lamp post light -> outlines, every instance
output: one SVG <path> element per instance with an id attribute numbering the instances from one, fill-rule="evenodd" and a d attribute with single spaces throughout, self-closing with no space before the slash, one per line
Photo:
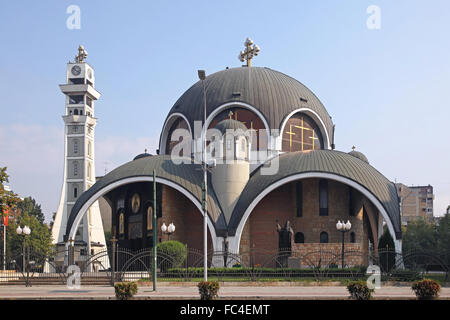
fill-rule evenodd
<path id="1" fill-rule="evenodd" d="M 26 271 L 27 271 L 26 282 L 26 287 L 31 286 L 28 275 L 29 267 L 28 269 L 29 259 L 29 251 L 27 256 L 26 257 L 25 252 L 26 236 L 27 236 L 31 234 L 31 230 L 28 226 L 24 226 L 23 230 L 19 225 L 16 230 L 16 233 L 19 235 L 23 234 L 24 237 L 23 242 L 23 264 L 22 269 L 24 276 Z"/>
<path id="2" fill-rule="evenodd" d="M 206 92 L 204 80 L 206 79 L 206 74 L 204 70 L 198 70 L 198 76 L 202 83 L 203 97 L 203 106 L 204 108 L 203 113 L 204 119 L 203 126 L 203 130 L 204 134 L 202 148 L 203 161 L 203 165 L 204 179 L 202 189 L 202 200 L 203 218 L 204 216 L 203 222 L 203 226 L 204 240 L 203 238 L 204 246 L 204 281 L 207 281 L 207 268 L 208 264 L 207 259 L 207 233 L 208 229 L 207 222 L 207 175 L 206 152 L 206 134 L 207 130 L 206 123 Z"/>
<path id="3" fill-rule="evenodd" d="M 168 240 L 170 240 L 170 235 L 175 232 L 175 225 L 172 223 L 169 224 L 169 226 L 166 226 L 164 222 L 162 226 L 161 225 L 161 230 L 163 234 L 167 234 L 168 236 Z"/>
<path id="4" fill-rule="evenodd" d="M 351 225 L 350 221 L 347 221 L 347 223 L 342 222 L 339 220 L 336 225 L 337 230 L 341 232 L 342 234 L 342 269 L 344 269 L 344 236 L 346 232 L 350 231 L 351 227 Z"/>

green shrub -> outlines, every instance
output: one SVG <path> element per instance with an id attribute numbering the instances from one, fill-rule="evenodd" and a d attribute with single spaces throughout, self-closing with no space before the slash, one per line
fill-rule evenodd
<path id="1" fill-rule="evenodd" d="M 218 297 L 218 292 L 220 287 L 219 282 L 215 281 L 203 281 L 198 284 L 198 285 L 200 297 L 201 300 L 213 300 Z"/>
<path id="2" fill-rule="evenodd" d="M 349 299 L 360 300 L 368 300 L 372 299 L 372 294 L 374 291 L 374 289 L 369 289 L 365 281 L 354 281 L 350 282 L 347 286 L 347 290 L 349 291 L 350 295 Z"/>
<path id="3" fill-rule="evenodd" d="M 161 270 L 164 271 L 169 268 L 176 268 L 181 267 L 187 256 L 187 251 L 186 246 L 182 243 L 178 241 L 172 241 L 168 241 L 162 242 L 157 245 L 157 256 L 162 255 L 158 259 L 161 266 Z"/>
<path id="4" fill-rule="evenodd" d="M 423 280 L 414 282 L 412 286 L 412 290 L 415 292 L 416 296 L 419 300 L 430 300 L 438 298 L 441 287 L 440 286 L 436 281 L 429 279 L 425 279 Z"/>
<path id="5" fill-rule="evenodd" d="M 119 282 L 114 284 L 116 298 L 120 300 L 127 300 L 131 298 L 136 294 L 138 290 L 137 283 L 135 282 Z"/>
<path id="6" fill-rule="evenodd" d="M 325 276 L 332 277 L 338 277 L 342 276 L 347 277 L 353 277 L 355 276 L 366 277 L 366 267 L 362 266 L 361 267 L 357 267 L 341 269 L 334 269 L 324 268 L 320 269 L 316 268 L 271 268 L 260 267 L 256 268 L 244 267 L 237 267 L 227 268 L 223 267 L 217 268 L 208 268 L 208 274 L 212 276 L 223 275 L 234 275 L 238 276 L 241 275 L 245 276 L 247 274 L 254 272 L 265 275 L 269 277 L 285 277 L 308 277 L 312 276 L 318 272 L 322 272 Z M 175 275 L 186 273 L 193 277 L 203 277 L 203 267 L 198 267 L 196 268 L 190 267 L 188 268 L 170 268 L 166 270 L 166 275 Z"/>

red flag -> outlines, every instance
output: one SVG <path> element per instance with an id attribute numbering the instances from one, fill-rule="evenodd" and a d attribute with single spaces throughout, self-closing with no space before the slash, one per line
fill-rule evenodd
<path id="1" fill-rule="evenodd" d="M 8 224 L 8 219 L 9 213 L 8 208 L 7 206 L 3 213 L 3 223 L 7 228 Z"/>

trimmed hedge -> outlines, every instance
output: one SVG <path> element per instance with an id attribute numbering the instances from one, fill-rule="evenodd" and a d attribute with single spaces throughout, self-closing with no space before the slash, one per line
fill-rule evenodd
<path id="1" fill-rule="evenodd" d="M 225 268 L 208 268 L 208 274 L 212 276 L 226 274 L 231 276 L 236 275 L 240 275 L 254 273 L 260 273 L 269 276 L 277 277 L 281 275 L 291 277 L 305 277 L 313 275 L 317 273 L 328 274 L 331 276 L 335 275 L 356 276 L 354 275 L 362 276 L 366 276 L 366 267 L 358 267 L 342 269 L 335 268 L 329 269 L 317 269 L 309 268 L 305 269 L 291 268 L 245 268 L 239 267 Z M 194 277 L 203 277 L 203 267 L 196 268 L 190 267 L 188 268 L 169 268 L 166 273 L 166 275 L 174 275 L 187 273 Z"/>
<path id="2" fill-rule="evenodd" d="M 171 240 L 172 241 L 165 241 L 157 244 L 157 256 L 163 254 L 163 257 L 157 257 L 162 263 L 161 268 L 177 268 L 181 266 L 185 260 L 187 256 L 187 249 L 185 245 L 179 241 L 175 241 Z M 170 257 L 170 261 L 161 260 L 168 256 Z"/>

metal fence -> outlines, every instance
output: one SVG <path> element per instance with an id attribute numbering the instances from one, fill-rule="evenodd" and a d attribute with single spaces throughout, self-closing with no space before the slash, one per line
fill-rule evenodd
<path id="1" fill-rule="evenodd" d="M 320 250 L 307 252 L 302 254 L 294 253 L 289 250 L 274 251 L 256 250 L 236 253 L 228 252 L 208 252 L 208 276 L 210 280 L 229 281 L 281 281 L 362 279 L 369 277 L 366 272 L 368 264 L 380 267 L 382 280 L 410 281 L 428 277 L 436 278 L 442 281 L 449 281 L 450 259 L 449 254 L 415 251 L 401 254 L 386 249 L 370 253 L 355 251 L 345 251 L 344 256 L 344 268 L 342 268 L 342 252 Z M 138 251 L 133 251 L 118 247 L 105 249 L 89 256 L 85 251 L 69 247 L 68 249 L 58 250 L 45 255 L 30 251 L 6 257 L 4 267 L 0 272 L 0 285 L 66 284 L 77 276 L 83 285 L 110 284 L 120 281 L 152 281 L 153 269 L 153 252 L 151 248 Z M 203 277 L 203 252 L 194 249 L 186 248 L 185 252 L 170 255 L 162 252 L 157 253 L 157 281 L 200 281 Z"/>

